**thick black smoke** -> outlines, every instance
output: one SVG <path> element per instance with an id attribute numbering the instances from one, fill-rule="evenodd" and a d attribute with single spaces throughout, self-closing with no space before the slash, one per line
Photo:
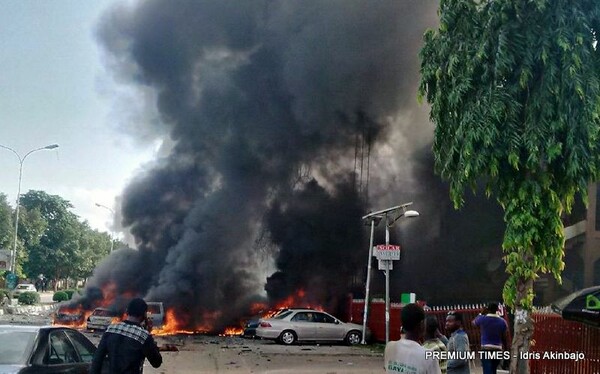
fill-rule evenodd
<path id="1" fill-rule="evenodd" d="M 113 255 L 98 269 L 91 283 L 98 286 L 116 282 L 118 289 L 161 300 L 190 316 L 189 326 L 204 324 L 205 313 L 220 310 L 218 324 L 229 323 L 264 286 L 266 279 L 258 237 L 268 238 L 276 264 L 266 288 L 274 298 L 299 286 L 313 291 L 323 305 L 349 289 L 349 280 L 364 268 L 357 256 L 364 257 L 365 231 L 359 219 L 367 210 L 365 195 L 357 192 L 355 165 L 356 146 L 366 141 L 371 147 L 371 180 L 379 183 L 371 188 L 371 205 L 384 206 L 404 198 L 399 192 L 414 191 L 416 185 L 406 178 L 400 184 L 397 178 L 410 175 L 409 155 L 431 132 L 426 120 L 414 121 L 415 89 L 418 78 L 418 52 L 425 27 L 434 24 L 437 1 L 324 1 L 168 1 L 148 0 L 129 6 L 116 6 L 105 14 L 98 28 L 99 39 L 107 53 L 108 63 L 119 78 L 144 92 L 152 91 L 162 125 L 174 145 L 169 154 L 136 178 L 125 191 L 122 204 L 123 225 L 129 228 L 136 239 L 138 251 Z M 134 124 L 131 128 L 138 131 L 145 124 Z"/>

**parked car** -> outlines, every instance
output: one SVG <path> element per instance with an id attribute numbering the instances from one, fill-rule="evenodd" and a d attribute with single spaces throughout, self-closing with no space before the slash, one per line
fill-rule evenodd
<path id="1" fill-rule="evenodd" d="M 158 328 L 158 329 L 162 328 L 165 322 L 165 314 L 164 307 L 162 302 L 147 302 L 148 308 L 148 312 L 147 310 L 148 317 L 152 320 L 152 324 L 154 328 Z"/>
<path id="2" fill-rule="evenodd" d="M 28 292 L 38 292 L 33 284 L 19 284 L 15 289 L 13 292 L 13 297 L 17 298 L 21 293 Z"/>
<path id="3" fill-rule="evenodd" d="M 96 308 L 90 315 L 87 319 L 86 328 L 89 330 L 106 330 L 111 323 L 113 323 L 113 320 L 121 316 L 117 311 L 105 308 Z"/>
<path id="4" fill-rule="evenodd" d="M 242 337 L 247 338 L 256 338 L 256 330 L 259 324 L 264 317 L 261 314 L 256 316 L 252 317 L 246 322 L 243 333 L 242 332 Z M 284 308 L 278 310 L 266 318 L 273 318 L 287 311 L 297 309 L 306 309 L 304 308 Z M 273 312 L 268 312 L 271 313 Z"/>
<path id="5" fill-rule="evenodd" d="M 80 325 L 84 323 L 84 315 L 83 311 L 79 308 L 71 308 L 63 304 L 53 315 L 53 320 L 54 324 Z"/>
<path id="6" fill-rule="evenodd" d="M 69 328 L 53 326 L 35 326 L 1 325 L 0 330 L 0 373 L 6 374 L 21 373 L 88 373 L 96 347 L 83 335 L 79 332 Z"/>
<path id="7" fill-rule="evenodd" d="M 275 340 L 283 344 L 290 345 L 298 341 L 343 341 L 350 345 L 355 345 L 360 343 L 362 338 L 362 326 L 356 324 L 343 322 L 327 313 L 310 309 L 290 309 L 280 313 L 272 318 L 262 319 L 256 329 L 256 336 L 265 339 L 270 339 Z"/>

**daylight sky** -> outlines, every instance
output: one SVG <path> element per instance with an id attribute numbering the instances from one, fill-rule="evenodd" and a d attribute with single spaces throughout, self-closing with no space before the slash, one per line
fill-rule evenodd
<path id="1" fill-rule="evenodd" d="M 43 1 L 31 0 L 0 0 L 0 144 L 14 149 L 22 155 L 33 149 L 54 143 L 61 145 L 57 150 L 36 152 L 25 160 L 22 184 L 22 193 L 35 189 L 58 195 L 70 201 L 74 206 L 74 212 L 95 228 L 108 232 L 113 220 L 111 211 L 94 206 L 98 203 L 113 208 L 115 199 L 140 166 L 154 157 L 156 146 L 149 144 L 141 144 L 119 130 L 119 118 L 114 92 L 119 88 L 105 68 L 94 32 L 100 15 L 114 0 L 81 1 L 77 0 Z M 7 150 L 0 149 L 0 193 L 6 194 L 14 207 L 17 190 L 19 165 L 17 157 Z"/>

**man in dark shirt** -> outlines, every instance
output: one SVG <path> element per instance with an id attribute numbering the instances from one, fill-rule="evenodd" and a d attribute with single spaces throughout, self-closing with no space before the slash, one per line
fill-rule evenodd
<path id="1" fill-rule="evenodd" d="M 143 371 L 143 364 L 146 357 L 151 365 L 157 369 L 162 363 L 162 357 L 156 344 L 150 333 L 151 326 L 142 327 L 142 322 L 146 321 L 146 315 L 148 307 L 145 301 L 140 298 L 134 298 L 129 304 L 127 308 L 127 318 L 122 322 L 110 325 L 101 340 L 93 358 L 90 374 L 101 374 L 105 357 L 108 355 L 108 364 L 110 374 L 141 374 Z"/>
<path id="2" fill-rule="evenodd" d="M 475 318 L 472 323 L 472 324 L 481 328 L 481 349 L 484 351 L 501 351 L 508 348 L 506 339 L 506 335 L 508 328 L 506 321 L 497 314 L 498 310 L 498 304 L 494 303 L 490 303 L 486 309 L 486 311 Z M 496 374 L 498 365 L 501 360 L 494 358 L 481 358 L 483 374 Z"/>
<path id="3" fill-rule="evenodd" d="M 463 317 L 461 313 L 450 311 L 447 316 L 445 325 L 446 331 L 451 333 L 448 343 L 448 352 L 453 352 L 456 356 L 452 359 L 448 359 L 447 364 L 447 374 L 470 374 L 470 369 L 468 357 L 469 349 L 469 340 L 467 335 L 463 328 Z"/>

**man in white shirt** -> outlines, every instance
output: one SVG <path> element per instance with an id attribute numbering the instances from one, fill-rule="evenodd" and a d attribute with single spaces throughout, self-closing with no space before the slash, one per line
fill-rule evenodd
<path id="1" fill-rule="evenodd" d="M 402 327 L 405 334 L 401 340 L 389 342 L 386 346 L 384 356 L 384 367 L 387 373 L 424 374 L 442 374 L 437 359 L 426 355 L 427 349 L 423 347 L 419 343 L 422 339 L 424 331 L 424 324 L 425 314 L 422 308 L 415 304 L 407 304 L 401 311 Z"/>

